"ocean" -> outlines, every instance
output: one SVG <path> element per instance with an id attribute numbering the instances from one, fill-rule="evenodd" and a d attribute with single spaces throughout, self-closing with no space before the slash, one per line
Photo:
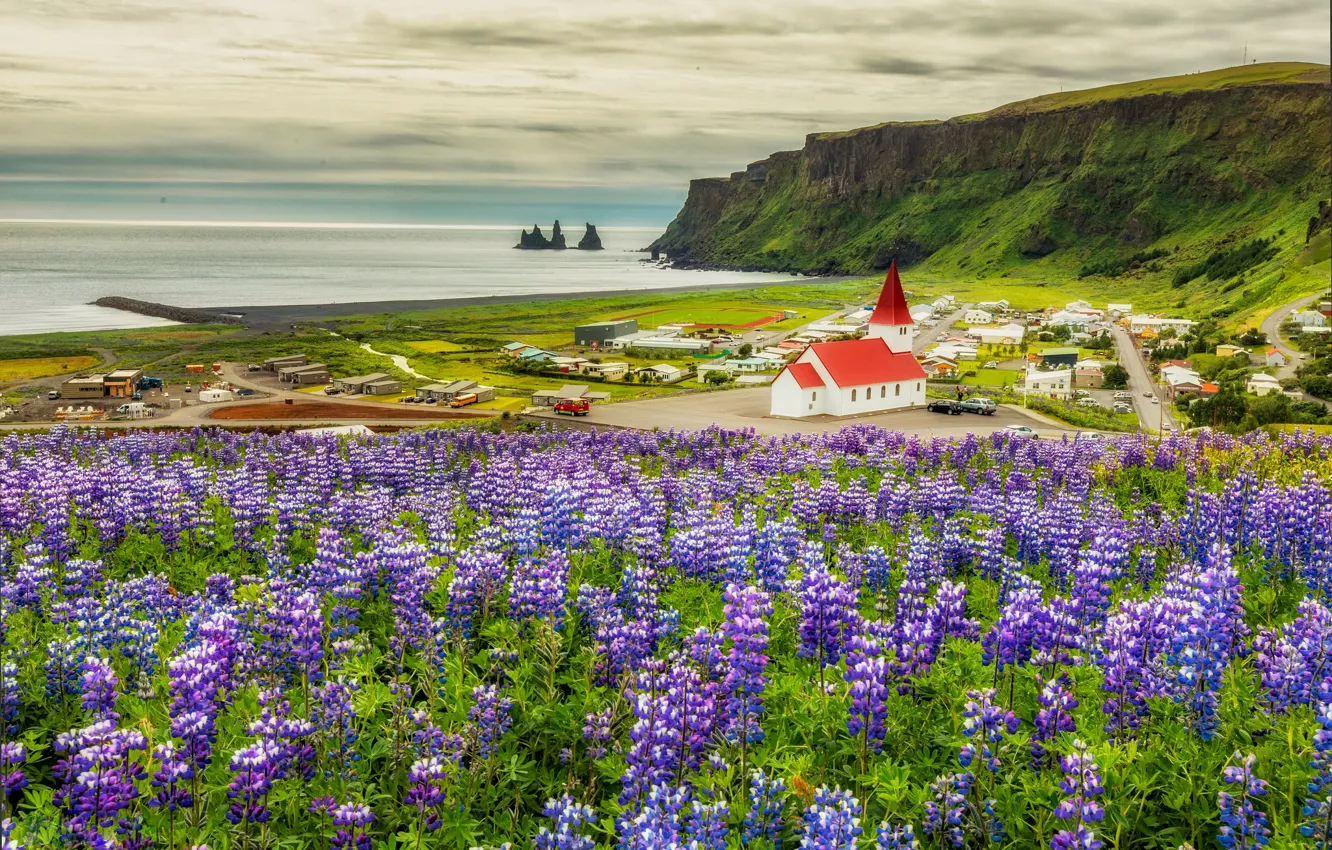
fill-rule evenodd
<path id="1" fill-rule="evenodd" d="M 640 289 L 791 280 L 787 275 L 661 269 L 640 262 L 642 250 L 662 229 L 598 227 L 605 251 L 513 251 L 521 226 L 487 227 L 382 225 L 52 222 L 0 221 L 0 335 L 154 326 L 169 322 L 89 305 L 98 296 L 117 295 L 186 307 L 333 303 Z M 566 229 L 569 244 L 576 244 L 584 232 L 581 223 Z"/>

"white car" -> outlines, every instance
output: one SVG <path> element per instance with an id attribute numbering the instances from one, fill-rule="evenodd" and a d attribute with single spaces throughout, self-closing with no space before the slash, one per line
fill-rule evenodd
<path id="1" fill-rule="evenodd" d="M 1152 404 L 1159 404 L 1159 401 L 1157 397 L 1153 396 L 1150 398 Z"/>
<path id="2" fill-rule="evenodd" d="M 1005 428 L 1007 432 L 1014 435 L 1028 437 L 1037 437 L 1036 431 L 1028 426 L 1022 425 L 1009 425 Z"/>
<path id="3" fill-rule="evenodd" d="M 1128 400 L 1132 398 L 1131 393 L 1124 391 L 1118 391 L 1114 393 L 1114 399 L 1119 400 Z"/>

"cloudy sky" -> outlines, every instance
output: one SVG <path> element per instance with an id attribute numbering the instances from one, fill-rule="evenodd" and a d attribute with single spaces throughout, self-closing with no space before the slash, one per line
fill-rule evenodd
<path id="1" fill-rule="evenodd" d="M 674 207 L 689 177 L 728 173 L 772 151 L 798 147 L 807 132 L 969 113 L 1041 93 L 1238 64 L 1247 40 L 1250 59 L 1329 61 L 1329 6 L 1325 0 L 1102 0 L 673 0 L 567 0 L 543 3 L 507 0 L 0 0 L 0 197 L 0 213 L 41 211 L 142 185 L 146 194 L 174 195 L 177 184 L 211 197 L 301 197 L 344 187 L 347 197 L 423 198 L 494 190 L 504 197 L 547 198 L 561 192 Z"/>

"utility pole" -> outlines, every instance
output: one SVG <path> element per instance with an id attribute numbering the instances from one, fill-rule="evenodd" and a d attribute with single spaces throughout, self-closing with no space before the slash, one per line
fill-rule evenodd
<path id="1" fill-rule="evenodd" d="M 1244 45 L 1244 51 L 1242 65 L 1247 65 L 1247 40 Z"/>

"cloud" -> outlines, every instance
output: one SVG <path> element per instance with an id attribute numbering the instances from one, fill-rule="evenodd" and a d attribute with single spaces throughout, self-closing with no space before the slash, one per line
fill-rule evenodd
<path id="1" fill-rule="evenodd" d="M 538 7 L 525 0 L 430 4 L 407 0 L 34 0 L 0 6 L 0 32 L 6 32 L 0 114 L 11 116 L 0 136 L 0 179 L 311 180 L 411 185 L 455 182 L 576 186 L 612 185 L 682 192 L 689 177 L 729 173 L 773 151 L 799 147 L 806 133 L 973 113 L 1047 92 L 1192 71 L 1238 61 L 1247 40 L 1252 57 L 1328 61 L 1328 5 L 1299 0 L 1202 0 L 1170 5 L 1134 0 L 1070 3 L 1065 0 L 774 0 L 621 0 Z"/>

